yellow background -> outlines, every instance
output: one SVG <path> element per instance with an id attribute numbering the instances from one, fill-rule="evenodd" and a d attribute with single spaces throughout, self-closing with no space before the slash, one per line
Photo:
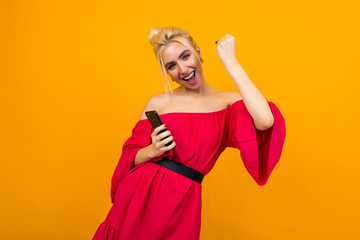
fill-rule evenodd
<path id="1" fill-rule="evenodd" d="M 160 72 L 148 38 L 151 27 L 179 26 L 188 31 L 199 45 L 202 53 L 205 78 L 210 85 L 221 90 L 238 90 L 218 58 L 214 42 L 229 33 L 235 37 L 237 58 L 249 76 L 267 98 L 278 106 L 286 121 L 287 135 L 282 156 L 266 186 L 259 187 L 244 168 L 237 149 L 227 149 L 221 156 L 211 173 L 205 177 L 203 184 L 203 205 L 201 239 L 277 239 L 359 239 L 359 157 L 356 151 L 359 144 L 359 26 L 360 1 L 213 1 L 158 1 L 9 1 L 1 0 L 0 5 L 1 154 L 1 216 L 0 221 L 1 239 L 91 239 L 99 225 L 105 218 L 111 206 L 110 195 L 110 181 L 124 142 L 129 136 L 147 99 L 152 95 L 164 91 Z"/>

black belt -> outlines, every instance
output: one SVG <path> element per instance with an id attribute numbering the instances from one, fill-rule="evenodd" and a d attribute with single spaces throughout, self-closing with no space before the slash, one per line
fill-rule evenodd
<path id="1" fill-rule="evenodd" d="M 149 160 L 152 162 L 169 169 L 183 175 L 184 176 L 189 178 L 201 184 L 204 177 L 205 176 L 201 173 L 185 165 L 169 159 L 165 157 L 162 160 L 156 161 Z"/>

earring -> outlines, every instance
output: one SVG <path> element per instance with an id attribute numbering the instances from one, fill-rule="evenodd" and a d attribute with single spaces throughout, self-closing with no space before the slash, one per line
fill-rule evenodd
<path id="1" fill-rule="evenodd" d="M 200 60 L 202 64 L 204 61 L 201 57 Z"/>

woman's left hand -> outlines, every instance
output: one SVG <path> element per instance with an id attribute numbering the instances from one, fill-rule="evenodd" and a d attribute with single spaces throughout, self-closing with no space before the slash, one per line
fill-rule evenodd
<path id="1" fill-rule="evenodd" d="M 217 46 L 216 49 L 219 57 L 222 63 L 227 70 L 233 66 L 238 63 L 235 53 L 235 38 L 229 34 L 226 34 L 225 37 L 221 38 L 221 40 L 217 42 Z"/>

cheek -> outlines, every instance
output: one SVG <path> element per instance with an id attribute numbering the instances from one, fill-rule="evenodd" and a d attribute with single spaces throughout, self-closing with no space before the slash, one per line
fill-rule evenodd
<path id="1" fill-rule="evenodd" d="M 199 64 L 199 60 L 194 56 L 192 59 L 192 64 L 195 65 Z"/>
<path id="2" fill-rule="evenodd" d="M 173 71 L 168 71 L 168 73 L 172 78 L 174 76 Z"/>
<path id="3" fill-rule="evenodd" d="M 169 72 L 168 70 L 168 74 L 171 78 L 175 78 L 179 75 L 177 75 L 177 71 L 176 70 Z"/>

